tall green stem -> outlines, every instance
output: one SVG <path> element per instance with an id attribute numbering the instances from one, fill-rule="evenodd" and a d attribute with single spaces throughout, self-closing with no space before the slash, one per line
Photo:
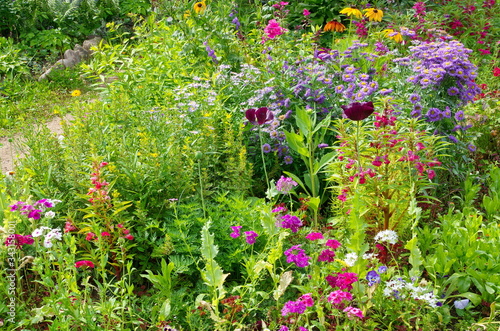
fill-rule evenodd
<path id="1" fill-rule="evenodd" d="M 260 144 L 260 149 L 263 166 L 264 171 L 266 180 L 266 186 L 268 190 L 269 188 L 269 180 L 266 167 L 264 155 L 263 148 L 262 149 L 263 144 L 260 125 L 259 127 L 258 125 L 258 132 Z"/>
<path id="2" fill-rule="evenodd" d="M 200 160 L 198 160 L 198 169 L 199 179 L 200 189 L 200 193 L 202 204 L 204 218 L 206 219 L 206 210 L 204 200 L 203 190 L 203 186 L 201 174 L 201 167 Z"/>

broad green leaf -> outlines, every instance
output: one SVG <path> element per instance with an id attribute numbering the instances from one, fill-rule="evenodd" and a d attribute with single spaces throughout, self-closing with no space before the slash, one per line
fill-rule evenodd
<path id="1" fill-rule="evenodd" d="M 301 155 L 307 157 L 309 156 L 308 151 L 303 141 L 303 136 L 297 134 L 292 132 L 289 132 L 285 131 L 285 134 L 288 145 L 295 151 Z"/>
<path id="2" fill-rule="evenodd" d="M 307 137 L 311 131 L 313 125 L 310 117 L 306 110 L 303 108 L 297 108 L 296 111 L 296 122 L 303 135 L 303 136 Z"/>

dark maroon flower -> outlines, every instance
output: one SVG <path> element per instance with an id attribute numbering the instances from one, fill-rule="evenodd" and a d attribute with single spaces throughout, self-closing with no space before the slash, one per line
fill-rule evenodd
<path id="1" fill-rule="evenodd" d="M 271 121 L 274 119 L 274 115 L 269 110 L 267 107 L 262 107 L 257 109 L 248 109 L 245 114 L 246 117 L 251 124 L 256 125 L 262 125 L 267 122 Z"/>
<path id="2" fill-rule="evenodd" d="M 372 102 L 370 101 L 371 102 L 362 103 L 356 102 L 352 103 L 348 106 L 341 106 L 341 107 L 344 111 L 345 116 L 350 119 L 354 121 L 359 121 L 364 119 L 371 115 L 374 111 L 374 107 Z"/>

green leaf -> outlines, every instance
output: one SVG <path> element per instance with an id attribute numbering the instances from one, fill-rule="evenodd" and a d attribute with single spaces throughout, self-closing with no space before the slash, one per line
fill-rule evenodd
<path id="1" fill-rule="evenodd" d="M 305 145 L 303 141 L 303 136 L 297 134 L 292 132 L 289 132 L 285 131 L 285 134 L 287 142 L 291 149 L 303 156 L 308 157 L 308 150 Z"/>
<path id="2" fill-rule="evenodd" d="M 283 173 L 290 177 L 301 186 L 304 191 L 305 191 L 310 197 L 311 195 L 306 187 L 302 181 L 299 177 L 289 172 L 285 171 Z"/>
<path id="3" fill-rule="evenodd" d="M 409 250 L 410 254 L 409 261 L 412 266 L 412 268 L 409 273 L 410 277 L 414 277 L 416 278 L 420 277 L 421 273 L 420 266 L 421 266 L 423 261 L 422 258 L 420 250 L 417 244 L 418 242 L 417 238 L 415 235 L 405 246 L 405 248 Z"/>
<path id="4" fill-rule="evenodd" d="M 312 122 L 310 117 L 306 110 L 303 108 L 297 108 L 296 111 L 296 122 L 302 134 L 307 137 L 311 131 L 312 127 Z"/>
<path id="5" fill-rule="evenodd" d="M 314 168 L 314 174 L 317 174 L 325 165 L 329 163 L 335 158 L 336 154 L 335 152 L 331 152 L 322 156 L 321 160 L 317 164 L 315 161 Z"/>

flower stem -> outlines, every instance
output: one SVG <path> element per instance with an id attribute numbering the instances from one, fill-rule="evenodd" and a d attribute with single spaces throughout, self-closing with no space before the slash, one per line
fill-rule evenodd
<path id="1" fill-rule="evenodd" d="M 258 132 L 260 144 L 261 158 L 262 158 L 263 166 L 264 171 L 266 180 L 266 186 L 268 190 L 269 188 L 269 180 L 266 167 L 265 161 L 264 154 L 262 146 L 263 146 L 262 139 L 261 130 L 259 125 L 258 130 Z"/>

